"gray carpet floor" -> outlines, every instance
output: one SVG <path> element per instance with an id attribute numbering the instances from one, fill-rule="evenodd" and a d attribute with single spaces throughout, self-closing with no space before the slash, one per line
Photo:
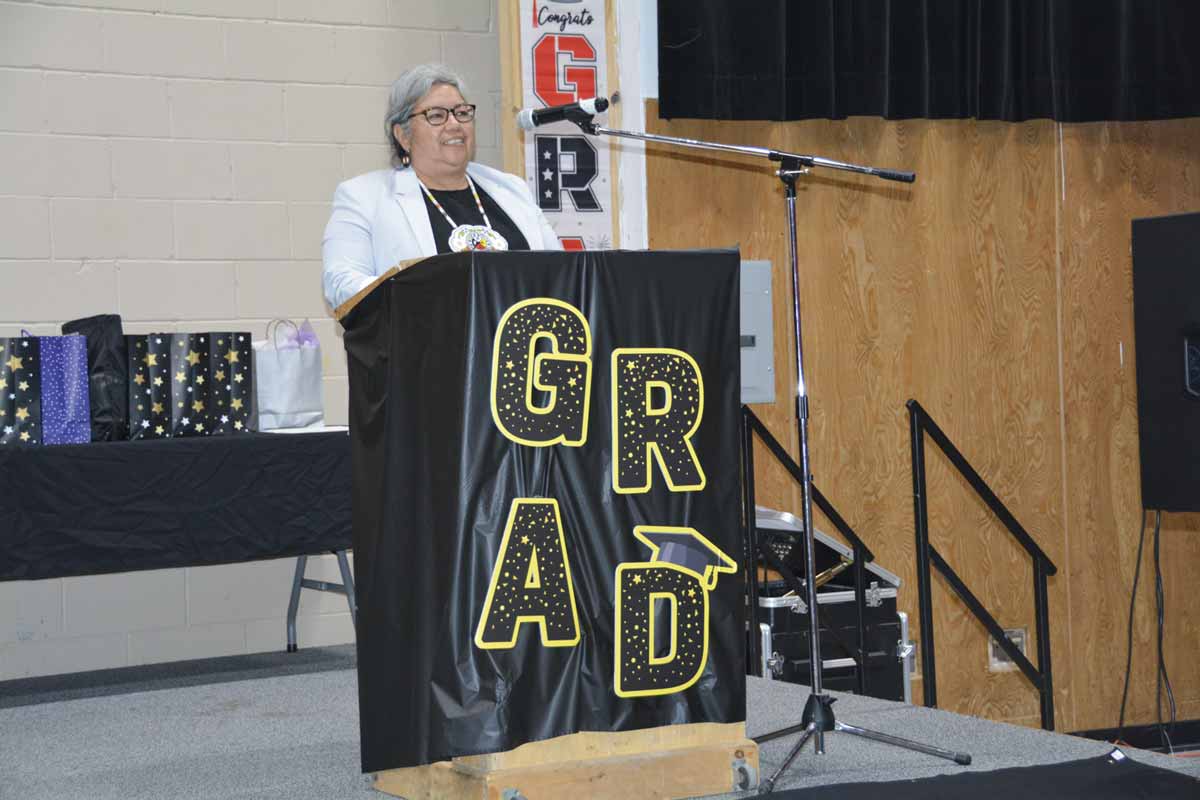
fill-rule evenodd
<path id="1" fill-rule="evenodd" d="M 382 800 L 359 770 L 356 676 L 352 669 L 342 668 L 203 683 L 190 679 L 147 684 L 151 690 L 133 691 L 119 681 L 110 681 L 109 690 L 81 696 L 66 689 L 49 701 L 34 702 L 26 684 L 26 701 L 0 705 L 0 799 L 9 800 L 139 800 L 151 798 L 335 800 Z M 840 694 L 834 711 L 846 723 L 971 753 L 975 762 L 969 767 L 839 733 L 827 734 L 826 755 L 816 756 L 808 746 L 777 787 L 781 789 L 847 782 L 910 779 L 969 769 L 982 771 L 1100 756 L 1112 749 L 1107 744 L 873 699 Z M 748 731 L 751 735 L 797 722 L 807 693 L 804 687 L 750 678 Z M 1135 760 L 1200 777 L 1200 759 L 1175 758 L 1137 750 L 1125 751 Z M 764 771 L 780 763 L 793 739 L 767 743 L 761 750 Z M 0 684 L 0 693 L 15 696 L 18 683 Z"/>

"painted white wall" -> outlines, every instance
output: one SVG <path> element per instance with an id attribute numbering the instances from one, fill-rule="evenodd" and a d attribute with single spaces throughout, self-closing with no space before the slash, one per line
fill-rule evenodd
<path id="1" fill-rule="evenodd" d="M 618 39 L 616 49 L 622 98 L 618 114 L 610 113 L 608 123 L 612 127 L 635 132 L 645 131 L 645 116 L 642 75 L 645 61 L 643 48 L 644 0 L 639 0 L 638 7 L 616 5 Z M 644 249 L 648 247 L 646 189 L 645 144 L 633 139 L 613 137 L 609 139 L 618 165 L 618 184 L 620 247 L 624 249 Z"/>
<path id="2" fill-rule="evenodd" d="M 657 34 L 657 0 L 637 0 L 636 3 L 617 4 L 617 24 L 618 34 L 617 51 L 622 99 L 620 116 L 610 124 L 624 130 L 642 132 L 646 130 L 645 99 L 658 97 Z M 612 138 L 614 150 L 618 160 L 618 174 L 620 246 L 626 249 L 644 249 L 649 246 L 647 225 L 645 144 L 636 140 Z"/>
<path id="3" fill-rule="evenodd" d="M 641 25 L 640 30 L 640 61 L 642 94 L 644 99 L 658 98 L 658 68 L 657 55 L 658 35 L 657 0 L 638 0 Z"/>
<path id="4" fill-rule="evenodd" d="M 323 345 L 326 419 L 331 424 L 346 423 L 348 394 L 344 353 L 338 326 L 327 314 L 320 287 L 320 239 L 338 181 L 389 163 L 382 128 L 387 86 L 406 65 L 440 59 L 463 71 L 479 110 L 479 160 L 501 165 L 497 122 L 501 81 L 495 0 L 0 0 L 0 335 L 58 333 L 62 321 L 97 313 L 121 313 L 127 332 L 249 330 L 260 337 L 272 317 L 311 318 Z M 284 617 L 293 561 L 271 562 L 0 585 L 0 679 L 284 648 Z M 353 641 L 344 598 L 305 591 L 299 632 L 301 646 Z M 335 561 L 310 559 L 310 572 L 337 581 Z"/>

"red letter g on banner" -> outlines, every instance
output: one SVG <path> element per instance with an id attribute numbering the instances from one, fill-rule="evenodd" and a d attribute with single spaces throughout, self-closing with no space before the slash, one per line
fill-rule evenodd
<path id="1" fill-rule="evenodd" d="M 546 106 L 566 105 L 577 101 L 596 97 L 597 85 L 596 51 L 586 37 L 580 34 L 546 34 L 533 46 L 534 94 Z M 592 62 L 591 66 L 581 66 L 576 62 Z M 560 61 L 565 62 L 560 69 Z"/>

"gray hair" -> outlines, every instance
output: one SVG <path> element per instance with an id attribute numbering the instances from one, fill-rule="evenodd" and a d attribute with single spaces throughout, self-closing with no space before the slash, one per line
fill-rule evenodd
<path id="1" fill-rule="evenodd" d="M 460 75 L 448 67 L 441 64 L 430 63 L 415 66 L 403 72 L 391 86 L 385 124 L 386 137 L 392 149 L 392 161 L 394 166 L 400 167 L 402 163 L 401 159 L 408 154 L 393 133 L 393 126 L 399 124 L 407 136 L 411 131 L 411 115 L 418 102 L 438 84 L 445 84 L 455 87 L 465 98 L 466 94 L 466 83 Z"/>

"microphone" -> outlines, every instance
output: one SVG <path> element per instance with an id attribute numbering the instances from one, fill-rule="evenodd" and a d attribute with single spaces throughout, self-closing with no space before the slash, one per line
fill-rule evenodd
<path id="1" fill-rule="evenodd" d="M 605 111 L 609 106 L 609 100 L 603 97 L 582 100 L 576 103 L 550 107 L 533 109 L 529 108 L 523 109 L 517 114 L 517 123 L 520 128 L 526 130 L 531 130 L 539 126 L 565 120 L 574 121 L 580 118 L 590 118 L 596 114 Z"/>

